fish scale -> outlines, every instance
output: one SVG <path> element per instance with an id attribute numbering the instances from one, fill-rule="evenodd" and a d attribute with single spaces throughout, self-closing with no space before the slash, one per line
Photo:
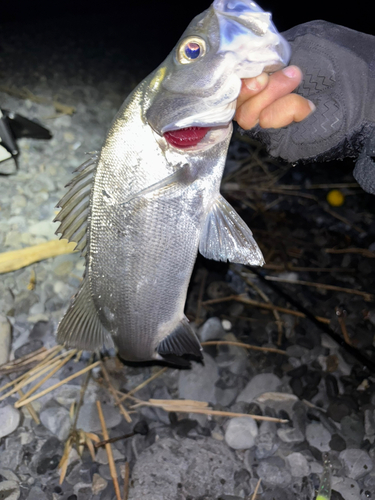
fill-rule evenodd
<path id="1" fill-rule="evenodd" d="M 66 345 L 92 350 L 115 345 L 122 359 L 133 361 L 160 359 L 177 364 L 186 364 L 185 354 L 202 358 L 200 344 L 184 313 L 187 290 L 198 250 L 207 258 L 253 265 L 263 265 L 263 256 L 248 227 L 223 197 L 219 190 L 232 130 L 232 120 L 242 78 L 256 76 L 263 71 L 273 71 L 288 63 L 289 48 L 272 23 L 268 14 L 250 0 L 215 0 L 211 7 L 193 20 L 168 58 L 130 94 L 115 117 L 100 153 L 83 167 L 59 205 L 62 209 L 56 219 L 61 222 L 58 232 L 73 241 L 80 241 L 80 248 L 86 257 L 86 269 L 83 282 L 58 327 L 58 340 Z"/>

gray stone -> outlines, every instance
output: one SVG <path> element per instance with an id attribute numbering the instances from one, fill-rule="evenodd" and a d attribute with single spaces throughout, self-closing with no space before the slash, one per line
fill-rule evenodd
<path id="1" fill-rule="evenodd" d="M 11 326 L 9 322 L 5 316 L 0 314 L 0 366 L 8 361 L 9 357 L 11 342 Z M 1 433 L 1 428 L 0 431 Z"/>
<path id="2" fill-rule="evenodd" d="M 251 402 L 256 398 L 265 392 L 276 391 L 281 384 L 281 380 L 275 375 L 271 373 L 263 373 L 254 376 L 239 395 L 236 401 L 240 401 Z"/>
<path id="3" fill-rule="evenodd" d="M 250 417 L 237 417 L 230 420 L 225 433 L 225 440 L 230 447 L 234 449 L 248 449 L 255 445 L 255 439 L 258 434 L 258 428 L 256 423 L 254 419 Z"/>
<path id="4" fill-rule="evenodd" d="M 346 474 L 349 478 L 357 480 L 369 473 L 372 470 L 373 466 L 372 460 L 368 453 L 364 450 L 356 449 L 346 449 L 341 452 L 339 456 L 344 465 Z"/>
<path id="5" fill-rule="evenodd" d="M 287 456 L 286 460 L 290 467 L 292 476 L 297 477 L 302 477 L 310 475 L 310 467 L 308 462 L 305 456 L 298 452 L 294 452 Z"/>
<path id="6" fill-rule="evenodd" d="M 214 404 L 216 403 L 215 384 L 219 378 L 217 365 L 212 357 L 205 353 L 204 356 L 204 365 L 197 363 L 193 363 L 191 370 L 184 370 L 180 371 L 178 385 L 179 397 L 185 399 L 190 399 L 200 401 L 205 401 Z"/>
<path id="7" fill-rule="evenodd" d="M 44 409 L 40 414 L 40 418 L 41 422 L 52 434 L 56 435 L 59 440 L 64 441 L 66 440 L 69 434 L 71 424 L 68 410 L 62 407 L 55 407 Z"/>
<path id="8" fill-rule="evenodd" d="M 223 327 L 220 319 L 216 317 L 212 317 L 207 320 L 198 330 L 198 336 L 202 342 L 213 340 L 222 339 L 226 333 Z"/>
<path id="9" fill-rule="evenodd" d="M 77 424 L 77 428 L 85 431 L 86 432 L 98 432 L 102 430 L 97 410 L 96 404 L 92 403 L 88 403 L 81 406 Z M 121 422 L 122 418 L 120 413 L 117 408 L 111 405 L 102 405 L 103 415 L 108 429 L 112 428 L 116 426 Z"/>
<path id="10" fill-rule="evenodd" d="M 6 451 L 0 453 L 0 466 L 11 470 L 15 470 L 21 462 L 23 454 L 22 445 L 18 440 L 14 440 L 10 438 L 6 438 Z"/>
<path id="11" fill-rule="evenodd" d="M 40 487 L 33 486 L 30 490 L 28 496 L 27 495 L 27 500 L 48 500 L 48 498 L 44 492 L 40 489 Z"/>
<path id="12" fill-rule="evenodd" d="M 186 500 L 189 496 L 193 498 L 216 498 L 232 494 L 234 490 L 234 471 L 241 469 L 241 464 L 233 453 L 224 442 L 217 441 L 210 438 L 204 438 L 196 441 L 190 439 L 178 440 L 168 438 L 157 441 L 140 455 L 133 469 L 132 474 L 133 487 L 130 488 L 129 500 Z"/>
<path id="13" fill-rule="evenodd" d="M 293 394 L 278 392 L 266 392 L 256 398 L 254 402 L 258 404 L 263 410 L 267 407 L 271 408 L 278 412 L 282 410 L 286 411 L 291 417 L 294 404 L 298 401 L 298 397 Z"/>
<path id="14" fill-rule="evenodd" d="M 289 427 L 284 427 L 286 428 L 280 428 L 277 430 L 277 434 L 281 441 L 282 441 L 286 443 L 299 443 L 304 441 L 305 437 L 303 433 L 298 429 Z"/>
<path id="15" fill-rule="evenodd" d="M 95 495 L 99 494 L 102 491 L 107 487 L 108 483 L 107 481 L 98 474 L 96 473 L 95 472 L 93 476 L 92 489 L 92 493 Z"/>
<path id="16" fill-rule="evenodd" d="M 96 462 L 102 464 L 107 464 L 109 463 L 108 459 L 108 455 L 106 450 L 104 447 L 100 447 L 96 454 Z M 112 452 L 113 458 L 115 461 L 124 459 L 125 458 L 123 454 L 117 449 L 114 447 L 112 447 Z"/>
<path id="17" fill-rule="evenodd" d="M 3 479 L 12 481 L 19 482 L 19 478 L 12 471 L 8 469 L 0 468 L 0 477 L 1 475 Z"/>
<path id="18" fill-rule="evenodd" d="M 81 390 L 81 386 L 66 384 L 59 388 L 55 393 L 55 398 L 58 403 L 69 409 L 72 403 L 79 400 Z M 90 381 L 85 391 L 84 400 L 85 403 L 95 403 L 97 398 L 98 386 L 94 382 Z"/>
<path id="19" fill-rule="evenodd" d="M 0 423 L 1 421 L 0 430 L 0 438 L 7 436 L 16 430 L 19 424 L 21 413 L 11 405 L 6 405 L 0 409 Z"/>
<path id="20" fill-rule="evenodd" d="M 289 485 L 292 479 L 290 474 L 285 468 L 285 462 L 281 458 L 277 457 L 271 457 L 260 462 L 257 471 L 259 478 L 261 478 L 264 485 L 273 487 L 277 486 L 284 487 Z"/>
<path id="21" fill-rule="evenodd" d="M 17 500 L 20 496 L 20 489 L 19 484 L 15 481 L 9 480 L 4 481 L 0 482 L 0 499 L 13 500 Z"/>
<path id="22" fill-rule="evenodd" d="M 352 479 L 348 478 L 337 477 L 333 476 L 332 479 L 332 490 L 337 492 L 341 494 L 342 498 L 345 500 L 359 500 L 360 496 L 360 489 L 356 481 Z"/>
<path id="23" fill-rule="evenodd" d="M 364 426 L 362 421 L 362 417 L 355 414 L 351 414 L 346 416 L 341 419 L 341 435 L 345 440 L 348 448 L 357 448 L 361 443 L 364 437 L 365 431 Z"/>
<path id="24" fill-rule="evenodd" d="M 308 424 L 306 428 L 306 438 L 310 445 L 314 447 L 323 452 L 326 451 L 330 451 L 329 443 L 331 439 L 331 434 L 321 423 L 313 422 Z"/>

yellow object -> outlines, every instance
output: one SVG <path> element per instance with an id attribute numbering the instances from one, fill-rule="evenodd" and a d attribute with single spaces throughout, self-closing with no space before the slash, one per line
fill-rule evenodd
<path id="1" fill-rule="evenodd" d="M 330 205 L 336 207 L 342 206 L 344 202 L 345 198 L 343 194 L 340 190 L 334 189 L 330 191 L 329 192 L 327 196 L 327 200 Z"/>
<path id="2" fill-rule="evenodd" d="M 70 243 L 66 240 L 52 240 L 45 243 L 25 248 L 18 250 L 0 253 L 0 274 L 16 270 L 42 260 L 64 254 L 73 252 L 77 244 L 73 242 Z"/>

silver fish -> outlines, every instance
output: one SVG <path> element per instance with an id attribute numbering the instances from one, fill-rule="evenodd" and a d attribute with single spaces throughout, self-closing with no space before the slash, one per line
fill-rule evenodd
<path id="1" fill-rule="evenodd" d="M 56 219 L 61 222 L 58 231 L 62 237 L 76 242 L 86 259 L 85 278 L 58 328 L 58 341 L 72 347 L 95 350 L 103 346 L 116 346 L 121 358 L 131 361 L 162 359 L 176 363 L 184 363 L 182 355 L 191 354 L 201 358 L 201 346 L 183 311 L 189 282 L 198 250 L 207 258 L 251 265 L 263 265 L 263 257 L 247 225 L 220 194 L 219 189 L 232 130 L 232 121 L 241 85 L 241 78 L 258 76 L 262 71 L 272 72 L 286 65 L 290 55 L 290 48 L 271 22 L 271 16 L 250 0 L 215 0 L 210 8 L 195 18 L 165 61 L 128 96 L 115 118 L 100 152 L 81 166 L 68 191 L 59 204 L 61 210 Z"/>

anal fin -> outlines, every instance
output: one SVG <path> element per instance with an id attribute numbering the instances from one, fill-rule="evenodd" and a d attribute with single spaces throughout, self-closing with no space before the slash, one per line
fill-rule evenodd
<path id="1" fill-rule="evenodd" d="M 161 341 L 157 347 L 157 353 L 164 359 L 175 364 L 185 364 L 183 359 L 178 359 L 185 355 L 192 355 L 202 360 L 202 348 L 198 339 L 194 331 L 185 317 L 179 323 L 175 329 L 166 337 Z"/>
<path id="2" fill-rule="evenodd" d="M 226 200 L 220 195 L 213 203 L 204 225 L 199 245 L 199 251 L 205 258 L 226 262 L 227 260 L 231 262 L 249 265 L 264 265 L 264 260 L 263 255 L 254 238 L 250 229 L 242 219 Z"/>
<path id="3" fill-rule="evenodd" d="M 104 346 L 107 350 L 115 346 L 109 333 L 104 328 L 99 319 L 94 303 L 90 294 L 89 283 L 86 277 L 82 283 L 77 293 L 73 299 L 67 311 L 58 325 L 57 334 L 57 341 L 66 346 L 90 351 L 94 351 Z"/>

